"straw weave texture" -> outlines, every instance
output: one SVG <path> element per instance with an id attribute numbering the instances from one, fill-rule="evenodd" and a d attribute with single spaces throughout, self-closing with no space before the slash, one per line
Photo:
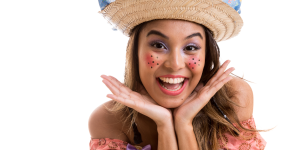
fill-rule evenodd
<path id="1" fill-rule="evenodd" d="M 177 19 L 189 21 L 204 25 L 208 28 L 213 32 L 213 36 L 216 41 L 223 41 L 233 37 L 237 35 L 240 31 L 243 25 L 243 21 L 238 12 L 237 12 L 232 8 L 221 0 L 117 0 L 110 4 L 104 9 L 99 13 L 103 14 L 104 18 L 116 28 L 120 30 L 127 36 L 131 35 L 131 31 L 135 26 L 148 21 L 159 19 Z"/>

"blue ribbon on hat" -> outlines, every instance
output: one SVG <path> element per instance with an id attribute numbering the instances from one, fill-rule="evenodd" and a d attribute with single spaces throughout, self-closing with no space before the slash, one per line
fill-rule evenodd
<path id="1" fill-rule="evenodd" d="M 115 1 L 116 0 L 98 0 L 101 10 L 102 10 L 109 4 Z"/>
<path id="2" fill-rule="evenodd" d="M 229 6 L 233 8 L 240 14 L 241 12 L 241 8 L 240 10 L 241 5 L 241 1 L 243 0 L 223 0 L 223 2 L 224 2 L 229 5 Z"/>

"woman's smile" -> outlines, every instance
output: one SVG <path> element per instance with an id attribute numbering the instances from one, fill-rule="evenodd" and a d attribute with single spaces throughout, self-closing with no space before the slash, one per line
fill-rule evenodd
<path id="1" fill-rule="evenodd" d="M 184 76 L 178 75 L 163 75 L 165 76 L 161 76 L 156 79 L 157 84 L 161 91 L 165 94 L 169 95 L 174 96 L 178 95 L 183 92 L 185 88 L 188 83 L 188 78 Z"/>

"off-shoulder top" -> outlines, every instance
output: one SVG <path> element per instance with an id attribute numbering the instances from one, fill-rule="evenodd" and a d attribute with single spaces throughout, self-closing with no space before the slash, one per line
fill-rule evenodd
<path id="1" fill-rule="evenodd" d="M 235 137 L 230 134 L 231 133 L 226 133 L 222 135 L 224 137 L 218 139 L 220 147 L 220 150 L 262 150 L 266 147 L 266 142 L 259 133 L 248 132 L 244 130 L 241 130 L 238 128 L 242 135 L 243 135 L 250 138 L 245 138 Z M 118 139 L 103 138 L 101 139 L 91 139 L 89 144 L 90 150 L 151 150 L 151 146 L 149 145 L 148 145 L 143 148 L 139 146 L 130 145 L 129 143 L 123 141 Z M 251 129 L 256 129 L 256 127 L 253 116 L 249 119 L 241 122 L 241 123 L 244 128 Z M 237 127 L 237 126 L 238 125 L 234 124 L 233 125 Z"/>

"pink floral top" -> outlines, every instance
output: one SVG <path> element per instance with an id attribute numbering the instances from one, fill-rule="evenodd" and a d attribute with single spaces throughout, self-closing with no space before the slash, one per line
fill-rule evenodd
<path id="1" fill-rule="evenodd" d="M 246 138 L 235 137 L 228 133 L 223 134 L 223 139 L 219 138 L 219 140 L 220 150 L 262 150 L 264 149 L 266 145 L 266 141 L 263 139 L 259 133 L 255 133 L 243 131 L 239 128 L 234 124 L 240 131 L 242 131 L 241 134 L 245 136 Z M 89 143 L 90 150 L 126 150 L 128 143 L 121 140 L 115 139 L 105 138 L 101 138 L 103 139 L 91 139 L 90 144 Z M 256 129 L 256 128 L 253 116 L 249 119 L 241 122 L 244 128 L 251 129 Z M 139 146 L 134 146 L 137 150 L 141 150 L 143 148 Z"/>
<path id="2" fill-rule="evenodd" d="M 237 137 L 237 138 L 228 133 L 223 134 L 223 139 L 222 141 L 220 137 L 219 139 L 219 144 L 221 148 L 221 150 L 262 150 L 265 148 L 266 144 L 266 142 L 259 133 L 256 133 L 244 131 L 238 127 L 237 126 L 236 124 L 232 124 L 240 130 L 238 131 L 242 131 L 241 134 L 242 136 L 243 134 L 244 138 Z M 251 129 L 256 129 L 256 127 L 253 116 L 249 119 L 241 122 L 241 123 L 244 128 Z"/>
<path id="3" fill-rule="evenodd" d="M 101 138 L 103 139 L 91 139 L 89 146 L 90 146 L 90 150 L 126 150 L 127 145 L 128 143 L 121 140 L 115 139 L 105 138 Z"/>

